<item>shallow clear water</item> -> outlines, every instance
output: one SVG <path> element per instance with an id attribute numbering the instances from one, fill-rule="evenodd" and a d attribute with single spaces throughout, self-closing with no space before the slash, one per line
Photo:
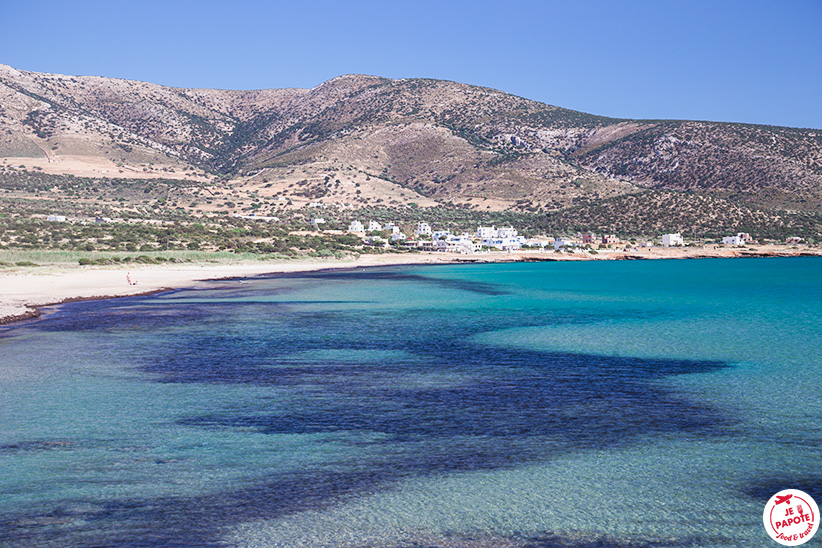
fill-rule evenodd
<path id="1" fill-rule="evenodd" d="M 239 546 L 765 546 L 771 543 L 760 522 L 765 501 L 778 490 L 798 487 L 822 500 L 822 383 L 822 261 L 813 258 L 728 260 L 507 264 L 391 268 L 276 276 L 145 297 L 65 305 L 50 311 L 45 319 L 0 331 L 0 546 Z"/>

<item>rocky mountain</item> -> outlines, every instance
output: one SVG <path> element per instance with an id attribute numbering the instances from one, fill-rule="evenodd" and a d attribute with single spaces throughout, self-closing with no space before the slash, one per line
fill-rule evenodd
<path id="1" fill-rule="evenodd" d="M 99 77 L 54 75 L 22 71 L 0 64 L 0 159 L 46 172 L 123 177 L 170 177 L 191 179 L 226 193 L 250 192 L 261 199 L 288 201 L 296 205 L 317 201 L 358 206 L 386 204 L 446 205 L 481 210 L 555 211 L 592 202 L 622 203 L 615 198 L 652 190 L 682 192 L 685 197 L 707 195 L 752 210 L 822 211 L 822 130 L 710 122 L 611 119 L 560 108 L 486 88 L 445 81 L 421 79 L 394 80 L 364 75 L 340 76 L 311 89 L 238 91 L 171 88 L 148 83 Z"/>

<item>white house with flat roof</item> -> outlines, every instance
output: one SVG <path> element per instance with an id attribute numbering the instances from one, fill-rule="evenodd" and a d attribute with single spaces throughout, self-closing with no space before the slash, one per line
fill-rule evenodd
<path id="1" fill-rule="evenodd" d="M 749 238 L 750 238 L 748 234 L 742 233 L 738 233 L 737 235 L 724 237 L 722 239 L 722 243 L 728 245 L 732 245 L 736 246 L 745 245 Z"/>
<path id="2" fill-rule="evenodd" d="M 371 220 L 368 225 L 368 232 L 381 231 L 382 229 L 382 225 L 378 222 Z"/>
<path id="3" fill-rule="evenodd" d="M 553 239 L 552 245 L 555 249 L 559 249 L 571 246 L 572 244 L 571 239 L 563 237 Z"/>
<path id="4" fill-rule="evenodd" d="M 494 238 L 497 234 L 497 230 L 495 226 L 487 227 L 479 226 L 477 230 L 477 236 L 482 239 Z"/>
<path id="5" fill-rule="evenodd" d="M 355 220 L 350 223 L 348 229 L 349 232 L 364 232 L 364 228 L 363 224 L 359 221 Z"/>
<path id="6" fill-rule="evenodd" d="M 482 240 L 482 245 L 486 247 L 495 248 L 495 249 L 512 251 L 513 250 L 520 250 L 522 243 L 519 238 L 506 238 L 494 237 L 492 238 L 487 238 Z"/>
<path id="7" fill-rule="evenodd" d="M 428 222 L 418 222 L 415 232 L 416 235 L 432 235 L 432 229 Z"/>
<path id="8" fill-rule="evenodd" d="M 530 239 L 525 241 L 523 245 L 527 245 L 528 247 L 535 248 L 540 248 L 541 250 L 547 247 L 550 247 L 552 242 L 548 240 L 542 240 Z"/>
<path id="9" fill-rule="evenodd" d="M 669 234 L 664 234 L 662 237 L 662 245 L 666 247 L 677 246 L 684 246 L 684 241 L 680 233 L 671 233 Z"/>
<path id="10" fill-rule="evenodd" d="M 510 239 L 517 238 L 518 234 L 518 231 L 512 227 L 501 227 L 497 229 L 496 237 L 501 238 L 508 238 Z"/>
<path id="11" fill-rule="evenodd" d="M 434 243 L 437 251 L 467 254 L 472 254 L 479 250 L 479 245 L 473 242 L 472 238 L 466 234 L 461 236 L 453 236 L 445 240 L 435 240 Z"/>

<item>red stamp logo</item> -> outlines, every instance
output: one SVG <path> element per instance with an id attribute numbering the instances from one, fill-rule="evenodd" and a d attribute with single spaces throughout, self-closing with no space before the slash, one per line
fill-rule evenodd
<path id="1" fill-rule="evenodd" d="M 813 498 L 803 491 L 792 489 L 787 489 L 775 494 L 767 503 L 763 513 L 763 522 L 766 530 L 773 540 L 785 546 L 797 546 L 805 543 L 813 537 L 819 526 L 819 509 Z"/>

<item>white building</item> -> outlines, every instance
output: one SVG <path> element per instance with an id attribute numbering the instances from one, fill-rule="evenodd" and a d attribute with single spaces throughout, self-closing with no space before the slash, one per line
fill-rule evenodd
<path id="1" fill-rule="evenodd" d="M 320 226 L 318 225 L 325 224 L 325 222 L 324 218 L 320 218 L 318 217 L 312 219 L 311 224 L 316 228 Z"/>
<path id="2" fill-rule="evenodd" d="M 375 221 L 371 220 L 369 223 L 368 228 L 368 232 L 380 231 L 383 229 L 382 228 L 381 224 Z"/>
<path id="3" fill-rule="evenodd" d="M 521 248 L 522 243 L 519 238 L 504 238 L 495 237 L 491 238 L 482 239 L 482 246 L 494 248 L 501 250 L 509 250 L 507 251 L 518 250 Z"/>
<path id="4" fill-rule="evenodd" d="M 683 246 L 684 242 L 682 237 L 680 233 L 673 233 L 669 234 L 664 234 L 662 237 L 662 245 L 666 247 L 677 246 Z"/>
<path id="5" fill-rule="evenodd" d="M 562 237 L 558 238 L 555 238 L 552 244 L 555 249 L 562 249 L 560 248 L 571 246 L 572 244 L 571 240 L 567 238 Z"/>
<path id="6" fill-rule="evenodd" d="M 490 227 L 486 227 L 480 226 L 477 231 L 477 236 L 482 239 L 494 238 L 497 234 L 497 230 L 495 226 Z"/>
<path id="7" fill-rule="evenodd" d="M 539 240 L 531 239 L 525 241 L 525 245 L 532 248 L 538 248 L 543 249 L 551 246 L 551 241 L 545 240 Z"/>
<path id="8" fill-rule="evenodd" d="M 512 227 L 502 227 L 497 230 L 497 234 L 495 235 L 499 238 L 517 238 L 518 234 L 517 230 Z"/>
<path id="9" fill-rule="evenodd" d="M 403 240 L 407 239 L 406 234 L 403 233 L 399 231 L 395 232 L 393 232 L 391 236 L 391 241 Z"/>
<path id="10" fill-rule="evenodd" d="M 348 228 L 348 232 L 364 232 L 364 228 L 363 224 L 359 221 L 355 220 L 350 223 Z"/>
<path id="11" fill-rule="evenodd" d="M 427 222 L 418 222 L 415 232 L 416 235 L 432 235 L 432 230 L 430 226 Z"/>
<path id="12" fill-rule="evenodd" d="M 494 226 L 488 227 L 479 226 L 477 230 L 477 236 L 482 239 L 481 245 L 486 247 L 495 248 L 501 250 L 515 250 L 520 249 L 525 242 L 525 238 L 518 236 L 518 232 L 512 227 L 502 227 L 498 228 Z"/>
<path id="13" fill-rule="evenodd" d="M 433 240 L 446 239 L 450 238 L 452 235 L 449 230 L 437 230 L 439 231 L 434 231 L 432 234 L 432 238 Z"/>
<path id="14" fill-rule="evenodd" d="M 64 216 L 60 215 L 50 215 L 47 217 L 47 221 L 54 222 L 66 222 L 67 220 L 68 219 Z"/>
<path id="15" fill-rule="evenodd" d="M 392 234 L 397 234 L 401 232 L 399 226 L 395 223 L 393 222 L 385 223 L 384 230 L 388 230 L 392 232 Z"/>
<path id="16" fill-rule="evenodd" d="M 437 247 L 435 242 L 431 241 L 423 240 L 415 242 L 413 247 L 416 247 L 421 250 L 426 251 L 437 251 Z M 411 246 L 411 242 L 406 242 L 402 245 Z"/>
<path id="17" fill-rule="evenodd" d="M 437 251 L 449 252 L 454 253 L 472 254 L 479 250 L 479 246 L 472 241 L 470 237 L 460 236 L 462 237 L 455 237 L 444 240 L 435 240 L 434 242 Z"/>
<path id="18" fill-rule="evenodd" d="M 722 243 L 726 245 L 730 245 L 737 246 L 744 245 L 746 242 L 743 234 L 741 233 L 734 236 L 727 236 L 722 238 Z"/>

